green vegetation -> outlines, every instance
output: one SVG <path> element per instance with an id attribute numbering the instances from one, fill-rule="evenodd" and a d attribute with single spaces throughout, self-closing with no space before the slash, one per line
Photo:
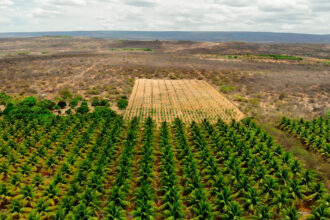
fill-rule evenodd
<path id="1" fill-rule="evenodd" d="M 31 96 L 16 104 L 8 104 L 4 113 L 0 118 L 0 219 L 128 219 L 133 217 L 139 219 L 300 219 L 301 211 L 310 208 L 311 212 L 304 216 L 310 219 L 329 219 L 329 193 L 313 171 L 302 168 L 302 164 L 292 154 L 285 151 L 268 133 L 264 131 L 249 117 L 239 122 L 226 123 L 220 119 L 215 125 L 206 120 L 199 124 L 194 122 L 187 126 L 178 118 L 173 124 L 164 123 L 158 128 L 150 117 L 141 126 L 138 117 L 127 123 L 121 117 L 107 107 L 97 107 L 89 114 L 87 102 L 83 101 L 77 114 L 68 113 L 64 116 L 52 114 L 48 109 L 40 107 L 40 102 Z M 319 125 L 324 125 L 324 119 L 315 119 L 315 131 L 322 133 Z"/>
<path id="2" fill-rule="evenodd" d="M 0 95 L 0 105 L 7 105 L 7 102 L 8 104 L 10 100 L 10 96 L 3 92 L 1 92 Z"/>
<path id="3" fill-rule="evenodd" d="M 295 60 L 299 61 L 304 60 L 300 57 L 298 57 L 287 55 L 283 55 L 267 54 L 259 54 L 261 55 L 256 55 L 260 57 L 270 58 L 278 60 Z"/>
<path id="4" fill-rule="evenodd" d="M 116 51 L 114 50 L 125 51 L 152 51 L 152 49 L 150 48 L 112 48 L 109 50 Z"/>
<path id="5" fill-rule="evenodd" d="M 59 96 L 60 94 L 61 98 L 65 100 L 68 99 L 72 98 L 72 94 L 69 89 L 63 89 L 59 91 Z"/>
<path id="6" fill-rule="evenodd" d="M 307 149 L 316 151 L 317 152 L 327 159 L 330 159 L 330 135 L 329 137 L 330 129 L 330 119 L 325 119 L 327 118 L 320 117 L 311 121 L 307 121 L 301 118 L 299 121 L 293 121 L 289 118 L 283 117 L 279 125 L 280 128 L 300 139 Z"/>
<path id="7" fill-rule="evenodd" d="M 64 109 L 67 105 L 68 104 L 64 101 L 62 100 L 58 102 L 57 105 L 62 109 Z"/>
<path id="8" fill-rule="evenodd" d="M 105 99 L 94 98 L 91 103 L 92 106 L 104 106 L 109 107 L 109 101 Z"/>
<path id="9" fill-rule="evenodd" d="M 232 86 L 228 86 L 224 85 L 220 87 L 220 91 L 224 93 L 229 93 L 237 89 L 235 88 L 237 87 Z"/>
<path id="10" fill-rule="evenodd" d="M 17 55 L 22 56 L 31 54 L 30 53 L 30 51 L 19 51 L 21 52 L 17 52 Z"/>
<path id="11" fill-rule="evenodd" d="M 118 100 L 117 104 L 118 108 L 122 110 L 125 109 L 126 109 L 126 108 L 128 104 L 128 100 L 124 98 L 122 98 Z"/>
<path id="12" fill-rule="evenodd" d="M 77 108 L 77 113 L 84 114 L 88 113 L 89 111 L 88 103 L 86 101 L 82 101 L 81 106 Z"/>
<path id="13" fill-rule="evenodd" d="M 80 100 L 81 99 L 75 98 L 71 100 L 69 104 L 69 106 L 73 109 L 77 106 Z"/>

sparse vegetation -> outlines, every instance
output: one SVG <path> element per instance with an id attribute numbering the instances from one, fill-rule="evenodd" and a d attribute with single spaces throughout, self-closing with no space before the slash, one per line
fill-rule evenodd
<path id="1" fill-rule="evenodd" d="M 268 58 L 270 58 L 278 60 L 295 60 L 299 61 L 304 60 L 300 57 L 298 57 L 286 55 L 270 54 L 259 54 L 261 55 L 256 55 L 258 56 Z"/>
<path id="2" fill-rule="evenodd" d="M 66 100 L 72 98 L 72 94 L 69 89 L 63 89 L 59 91 L 59 95 L 60 95 L 62 99 Z"/>
<path id="3" fill-rule="evenodd" d="M 223 85 L 222 87 L 221 85 L 220 91 L 224 93 L 229 93 L 235 90 L 236 88 L 233 86 L 229 86 Z"/>

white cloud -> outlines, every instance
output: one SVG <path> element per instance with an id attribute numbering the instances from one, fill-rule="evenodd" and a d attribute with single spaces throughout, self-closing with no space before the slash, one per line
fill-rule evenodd
<path id="1" fill-rule="evenodd" d="M 0 2 L 0 6 L 10 6 L 14 4 L 15 3 L 11 0 L 1 0 Z"/>
<path id="2" fill-rule="evenodd" d="M 44 31 L 67 30 L 170 30 L 215 31 L 262 31 L 320 33 L 330 33 L 330 26 L 328 22 L 330 18 L 330 0 L 324 0 L 251 0 L 138 0 L 0 0 L 0 12 L 1 32 L 12 31 Z"/>

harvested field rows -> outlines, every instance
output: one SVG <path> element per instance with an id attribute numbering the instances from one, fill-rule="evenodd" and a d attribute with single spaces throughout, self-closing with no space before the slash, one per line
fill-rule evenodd
<path id="1" fill-rule="evenodd" d="M 180 118 L 185 122 L 197 121 L 198 122 L 205 118 L 213 121 L 220 117 L 227 122 L 232 119 L 241 120 L 245 115 L 241 112 L 230 102 L 215 89 L 206 82 L 201 80 L 164 80 L 136 79 L 134 87 L 129 102 L 129 104 L 124 114 L 124 117 L 129 120 L 136 116 L 144 119 L 150 116 L 157 122 L 166 121 L 174 121 L 175 118 Z"/>

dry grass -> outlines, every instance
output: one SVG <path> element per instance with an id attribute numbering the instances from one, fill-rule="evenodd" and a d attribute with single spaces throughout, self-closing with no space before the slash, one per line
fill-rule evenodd
<path id="1" fill-rule="evenodd" d="M 232 119 L 239 120 L 243 118 L 244 114 L 216 90 L 205 81 L 201 80 L 164 80 L 142 79 L 136 79 L 134 87 L 129 102 L 129 104 L 124 114 L 125 119 L 130 119 L 136 116 L 144 119 L 150 116 L 157 122 L 166 121 L 172 121 L 177 117 L 181 118 L 184 122 L 200 121 L 204 118 L 207 118 L 211 121 L 215 121 L 219 117 L 227 121 Z"/>

